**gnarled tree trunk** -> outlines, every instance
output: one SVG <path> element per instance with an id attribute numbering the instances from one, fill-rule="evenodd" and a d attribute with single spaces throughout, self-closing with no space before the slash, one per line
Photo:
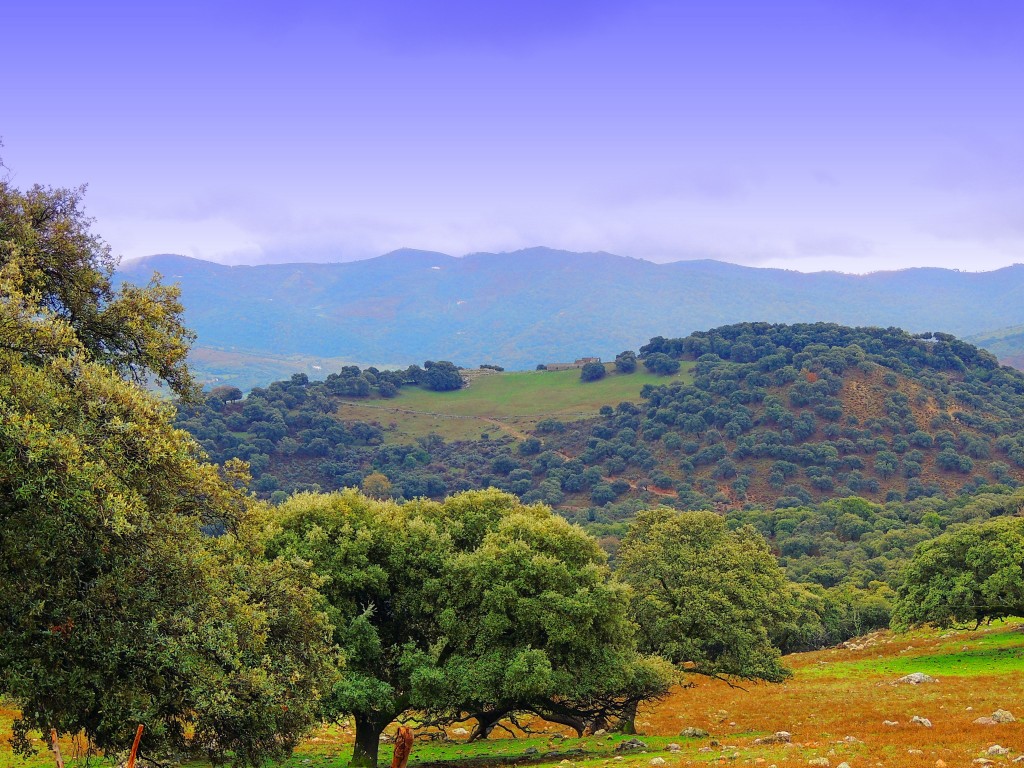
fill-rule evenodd
<path id="1" fill-rule="evenodd" d="M 471 742 L 488 738 L 495 725 L 508 713 L 503 711 L 497 711 L 495 712 L 488 712 L 474 713 L 472 717 L 476 720 L 476 724 L 468 740 Z"/>
<path id="2" fill-rule="evenodd" d="M 631 735 L 636 734 L 635 722 L 637 714 L 637 702 L 631 702 L 624 707 L 621 718 L 616 726 L 616 730 L 621 733 Z"/>
<path id="3" fill-rule="evenodd" d="M 537 714 L 545 720 L 567 726 L 576 731 L 577 737 L 582 737 L 586 724 L 582 717 L 579 717 L 565 714 L 549 712 L 537 712 Z"/>
<path id="4" fill-rule="evenodd" d="M 356 713 L 354 717 L 356 728 L 354 748 L 350 766 L 362 768 L 376 768 L 377 764 L 381 733 L 392 718 L 376 713 L 372 714 Z"/>

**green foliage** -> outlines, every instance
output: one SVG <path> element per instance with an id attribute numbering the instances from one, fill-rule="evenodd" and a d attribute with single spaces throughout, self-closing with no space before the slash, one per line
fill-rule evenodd
<path id="1" fill-rule="evenodd" d="M 324 715 L 333 720 L 344 714 L 354 714 L 357 729 L 355 761 L 376 764 L 377 739 L 384 726 L 410 707 L 412 679 L 418 667 L 429 662 L 429 650 L 439 636 L 435 611 L 443 593 L 442 580 L 452 543 L 439 529 L 437 522 L 419 514 L 420 507 L 373 500 L 351 490 L 340 495 L 298 494 L 276 508 L 268 545 L 268 555 L 311 564 L 314 571 L 326 580 L 322 590 L 334 629 L 334 642 L 346 660 L 346 673 L 324 700 Z"/>
<path id="2" fill-rule="evenodd" d="M 590 362 L 583 365 L 580 375 L 580 381 L 587 382 L 596 381 L 605 377 L 606 373 L 606 369 L 603 363 L 594 362 Z"/>
<path id="3" fill-rule="evenodd" d="M 679 368 L 679 361 L 672 358 L 662 353 L 654 353 L 643 357 L 643 365 L 649 372 L 660 375 L 672 375 L 678 372 Z"/>
<path id="4" fill-rule="evenodd" d="M 392 372 L 347 366 L 324 382 L 311 381 L 300 375 L 253 390 L 244 401 L 228 400 L 212 392 L 201 404 L 179 404 L 177 424 L 194 435 L 212 459 L 222 463 L 236 457 L 248 461 L 255 481 L 253 487 L 262 498 L 317 486 L 327 490 L 358 486 L 367 475 L 380 470 L 392 480 L 394 497 L 442 497 L 449 493 L 500 483 L 504 489 L 521 494 L 540 490 L 541 483 L 557 483 L 565 493 L 579 474 L 547 465 L 543 474 L 505 484 L 504 479 L 513 468 L 533 468 L 527 459 L 518 459 L 510 438 L 493 423 L 499 418 L 518 426 L 533 421 L 539 435 L 558 434 L 571 440 L 565 415 L 597 410 L 604 398 L 639 397 L 640 383 L 654 378 L 641 372 L 629 377 L 610 376 L 595 384 L 581 385 L 577 371 L 503 374 L 479 377 L 470 388 L 448 393 L 435 393 L 404 383 L 395 412 L 377 396 Z M 364 398 L 335 394 L 341 380 L 363 379 L 367 375 L 377 380 L 378 393 L 371 389 L 366 409 L 357 404 Z M 433 433 L 439 421 L 433 415 L 409 416 L 412 411 L 436 411 L 458 417 L 441 420 L 447 439 Z M 450 439 L 464 429 L 474 437 L 486 430 L 490 439 L 459 442 Z M 491 464 L 516 462 L 496 475 Z M 409 419 L 423 419 L 404 434 Z M 556 504 L 551 493 L 537 498 Z M 386 421 L 391 417 L 402 422 L 393 426 Z"/>
<path id="5" fill-rule="evenodd" d="M 337 400 L 323 399 L 318 384 L 279 383 L 253 393 L 248 400 L 181 421 L 221 460 L 237 454 L 277 479 L 277 489 L 291 490 L 311 482 L 327 488 L 358 484 L 374 470 L 389 476 L 395 498 L 430 497 L 488 485 L 557 507 L 568 519 L 595 526 L 629 519 L 656 500 L 679 509 L 719 509 L 733 528 L 750 522 L 768 539 L 791 579 L 806 586 L 808 619 L 801 631 L 780 631 L 776 639 L 789 650 L 817 647 L 887 624 L 899 572 L 917 546 L 962 519 L 988 519 L 987 504 L 1003 505 L 1024 474 L 1024 376 L 998 366 L 988 354 L 945 334 L 917 337 L 895 329 L 855 329 L 829 324 L 795 325 L 740 324 L 676 339 L 656 338 L 641 350 L 646 357 L 659 353 L 686 362 L 687 374 L 663 386 L 644 371 L 582 386 L 575 371 L 487 376 L 465 391 L 442 396 L 409 388 L 403 396 L 412 408 L 431 410 L 430 399 L 467 403 L 457 414 L 535 414 L 536 432 L 517 444 L 506 438 L 460 443 L 430 439 L 413 446 L 380 444 L 392 434 L 378 425 L 332 419 Z M 642 402 L 604 403 L 592 398 L 584 409 L 568 405 L 567 394 L 600 392 L 646 376 Z M 565 403 L 560 417 L 537 414 L 537 403 Z M 596 414 L 570 422 L 577 409 Z"/>
<path id="6" fill-rule="evenodd" d="M 508 506 L 474 547 L 457 552 L 447 570 L 444 607 L 439 616 L 443 637 L 436 676 L 425 676 L 419 696 L 419 707 L 447 711 L 449 719 L 477 718 L 477 735 L 484 735 L 497 720 L 523 710 L 582 730 L 589 722 L 619 717 L 628 706 L 666 693 L 673 677 L 664 664 L 636 654 L 626 588 L 613 581 L 597 541 L 543 507 Z M 490 501 L 487 494 L 469 494 L 461 498 L 462 506 Z"/>
<path id="7" fill-rule="evenodd" d="M 780 653 L 770 640 L 775 627 L 788 619 L 792 611 L 791 598 L 784 576 L 762 537 L 751 527 L 729 530 L 720 516 L 706 512 L 682 513 L 663 507 L 638 514 L 618 553 L 618 574 L 635 592 L 632 613 L 639 626 L 642 647 L 698 674 L 754 680 L 781 681 L 790 674 L 780 663 Z"/>
<path id="8" fill-rule="evenodd" d="M 346 657 L 346 673 L 324 704 L 328 717 L 351 713 L 356 721 L 355 763 L 375 764 L 379 733 L 387 724 L 413 706 L 450 719 L 472 714 L 493 720 L 523 709 L 560 720 L 609 715 L 625 704 L 663 693 L 669 682 L 662 667 L 635 654 L 623 588 L 613 583 L 595 540 L 542 507 L 524 507 L 515 497 L 492 490 L 455 495 L 440 504 L 421 500 L 402 505 L 370 499 L 353 491 L 329 495 L 299 494 L 278 507 L 268 553 L 311 565 L 323 579 L 338 648 Z"/>
<path id="9" fill-rule="evenodd" d="M 920 543 L 932 541 L 948 528 L 971 530 L 995 519 L 1003 519 L 1015 515 L 1024 502 L 1024 491 L 997 487 L 983 493 L 962 496 L 950 501 L 924 497 L 909 502 L 901 501 L 878 504 L 859 498 L 834 499 L 815 505 L 798 505 L 770 510 L 753 507 L 726 513 L 728 526 L 754 525 L 767 538 L 773 549 L 779 553 L 788 578 L 797 583 L 802 618 L 776 635 L 777 641 L 786 652 L 822 647 L 887 626 L 896 603 L 896 591 L 904 581 L 904 571 Z"/>
<path id="10" fill-rule="evenodd" d="M 139 383 L 153 378 L 166 383 L 179 395 L 194 395 L 194 384 L 184 361 L 193 335 L 182 326 L 178 289 L 161 286 L 155 277 L 146 288 L 125 284 L 116 292 L 111 282 L 116 263 L 107 245 L 90 230 L 91 220 L 84 215 L 82 204 L 84 189 L 57 189 L 35 186 L 23 192 L 0 179 L 0 295 L 4 296 L 0 341 L 4 350 L 20 353 L 22 360 L 38 365 L 56 357 L 66 356 L 72 344 L 81 358 L 100 363 Z"/>
<path id="11" fill-rule="evenodd" d="M 243 395 L 242 391 L 238 387 L 227 385 L 212 388 L 209 392 L 208 397 L 218 399 L 225 403 L 237 401 L 242 399 Z"/>
<path id="12" fill-rule="evenodd" d="M 463 382 L 460 372 L 451 362 L 445 361 L 434 362 L 428 360 L 424 365 L 425 372 L 423 378 L 423 384 L 429 389 L 435 391 L 452 391 L 462 388 Z"/>
<path id="13" fill-rule="evenodd" d="M 0 510 L 0 586 L 6 595 L 0 613 L 0 689 L 23 712 L 13 729 L 16 749 L 30 752 L 30 729 L 84 735 L 97 747 L 115 752 L 130 745 L 137 722 L 147 725 L 141 748 L 148 758 L 171 752 L 252 766 L 285 755 L 315 720 L 319 691 L 333 679 L 335 667 L 327 645 L 327 625 L 311 575 L 299 568 L 263 560 L 258 514 L 244 490 L 244 467 L 235 462 L 222 470 L 204 462 L 195 441 L 171 425 L 173 410 L 134 383 L 157 377 L 184 396 L 192 393 L 189 375 L 182 363 L 188 344 L 174 292 L 157 286 L 111 293 L 109 254 L 80 212 L 78 192 L 36 188 L 25 194 L 0 185 Z M 223 534 L 213 540 L 203 530 Z"/>
<path id="14" fill-rule="evenodd" d="M 633 373 L 637 367 L 637 358 L 636 353 L 630 350 L 626 350 L 615 356 L 615 365 L 616 369 L 619 373 L 628 374 Z"/>
<path id="15" fill-rule="evenodd" d="M 919 546 L 903 575 L 895 618 L 897 626 L 906 627 L 929 623 L 944 627 L 959 623 L 988 621 L 1013 616 L 1024 617 L 1024 518 L 1012 517 L 958 528 Z"/>

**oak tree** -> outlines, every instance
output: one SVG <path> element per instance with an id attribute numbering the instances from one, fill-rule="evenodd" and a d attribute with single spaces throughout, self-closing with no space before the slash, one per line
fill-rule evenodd
<path id="1" fill-rule="evenodd" d="M 1024 517 L 1007 517 L 962 527 L 919 545 L 911 561 L 904 570 L 893 624 L 902 628 L 924 624 L 946 627 L 960 623 L 988 621 L 1013 616 L 1024 617 Z"/>
<path id="2" fill-rule="evenodd" d="M 711 512 L 683 512 L 661 507 L 638 513 L 619 549 L 619 577 L 633 588 L 632 615 L 639 627 L 640 649 L 660 655 L 690 673 L 731 680 L 780 682 L 791 675 L 781 662 L 779 649 L 770 641 L 773 628 L 787 620 L 794 607 L 785 576 L 763 538 L 750 526 L 730 531 L 721 517 Z"/>
<path id="3" fill-rule="evenodd" d="M 184 361 L 191 335 L 183 328 L 176 290 L 160 286 L 112 288 L 113 259 L 81 210 L 81 191 L 35 187 L 24 193 L 0 181 L 0 590 L 0 690 L 22 711 L 13 728 L 17 751 L 30 752 L 29 729 L 84 734 L 98 748 L 117 751 L 130 745 L 137 722 L 147 725 L 141 748 L 149 757 L 170 751 L 251 765 L 285 754 L 314 721 L 319 688 L 329 684 L 334 673 L 312 575 L 289 563 L 263 560 L 258 511 L 244 491 L 244 467 L 209 465 L 190 436 L 173 428 L 171 407 L 144 390 L 140 383 L 162 381 L 182 397 L 196 394 Z M 203 530 L 224 532 L 215 540 Z"/>

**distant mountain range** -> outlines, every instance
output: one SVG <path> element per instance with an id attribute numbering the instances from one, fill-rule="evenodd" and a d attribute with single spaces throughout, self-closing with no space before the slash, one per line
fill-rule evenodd
<path id="1" fill-rule="evenodd" d="M 188 324 L 196 331 L 204 368 L 220 379 L 251 386 L 252 370 L 269 381 L 266 361 L 312 373 L 343 360 L 382 366 L 403 366 L 426 359 L 445 359 L 467 367 L 490 362 L 519 370 L 593 354 L 607 359 L 623 349 L 635 349 L 656 334 L 685 335 L 692 331 L 742 321 L 798 322 L 829 321 L 855 326 L 898 326 L 913 332 L 944 331 L 990 346 L 1005 360 L 1020 363 L 1024 342 L 1019 326 L 1024 325 L 1024 264 L 984 273 L 925 268 L 857 275 L 828 272 L 811 273 L 747 267 L 707 260 L 660 264 L 604 253 L 575 253 L 539 247 L 507 253 L 477 253 L 458 258 L 435 252 L 402 249 L 370 260 L 330 264 L 284 264 L 232 267 L 175 255 L 157 255 L 122 263 L 117 279 L 144 284 L 155 270 L 181 286 Z M 217 353 L 226 355 L 217 373 Z"/>

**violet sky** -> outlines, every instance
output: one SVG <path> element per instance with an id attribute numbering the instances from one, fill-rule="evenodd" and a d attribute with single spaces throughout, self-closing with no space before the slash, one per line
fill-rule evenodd
<path id="1" fill-rule="evenodd" d="M 229 263 L 366 258 L 403 246 L 460 254 L 544 245 L 573 250 L 601 250 L 658 261 L 708 257 L 751 265 L 858 272 L 927 265 L 979 271 L 1024 261 L 1024 3 L 1019 0 L 775 0 L 656 1 L 458 0 L 315 2 L 0 0 L 2 156 L 15 184 L 90 185 L 87 201 L 97 229 L 125 258 L 169 251 Z"/>

